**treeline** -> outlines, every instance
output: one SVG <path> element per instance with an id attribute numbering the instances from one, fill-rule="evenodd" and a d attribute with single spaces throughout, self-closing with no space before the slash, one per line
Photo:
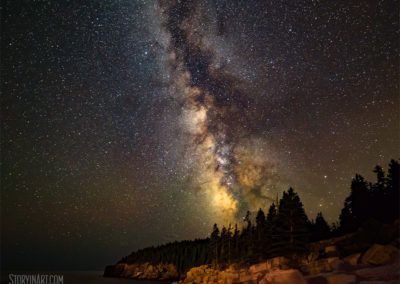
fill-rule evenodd
<path id="1" fill-rule="evenodd" d="M 399 186 L 400 182 L 399 177 L 399 163 L 392 159 L 389 165 L 387 176 L 380 165 L 375 167 L 374 172 L 377 177 L 377 181 L 374 183 L 367 182 L 362 176 L 357 174 L 353 179 L 351 185 L 351 191 L 350 196 L 346 198 L 340 217 L 340 233 L 346 233 L 354 231 L 364 222 L 369 219 L 373 218 L 382 222 L 387 223 L 391 222 L 399 217 L 399 205 L 400 201 L 399 190 Z"/>
<path id="2" fill-rule="evenodd" d="M 161 263 L 166 264 L 174 264 L 179 273 L 185 271 L 192 267 L 199 266 L 205 264 L 210 263 L 209 248 L 209 239 L 197 239 L 193 241 L 188 240 L 177 242 L 178 241 L 155 247 L 150 247 L 143 249 L 141 249 L 122 259 L 121 262 L 132 264 L 133 263 L 143 263 L 148 262 L 153 264 L 157 264 Z"/>
<path id="3" fill-rule="evenodd" d="M 346 198 L 339 220 L 339 224 L 328 225 L 322 214 L 318 213 L 316 219 L 310 221 L 305 213 L 303 205 L 297 193 L 291 188 L 283 193 L 282 197 L 278 202 L 274 202 L 269 208 L 266 215 L 261 208 L 253 219 L 249 211 L 244 219 L 245 225 L 239 230 L 237 225 L 219 228 L 215 223 L 209 238 L 190 241 L 175 242 L 160 246 L 141 249 L 122 259 L 121 262 L 134 263 L 140 263 L 149 262 L 154 264 L 163 263 L 173 263 L 181 273 L 192 267 L 207 264 L 211 264 L 221 267 L 234 263 L 245 264 L 249 265 L 272 257 L 296 253 L 300 254 L 307 251 L 307 243 L 317 241 L 355 231 L 365 222 L 372 219 L 385 223 L 390 223 L 399 217 L 399 183 L 400 169 L 398 161 L 391 160 L 387 175 L 379 165 L 374 168 L 377 178 L 375 183 L 368 182 L 358 174 L 352 179 L 350 196 Z"/>

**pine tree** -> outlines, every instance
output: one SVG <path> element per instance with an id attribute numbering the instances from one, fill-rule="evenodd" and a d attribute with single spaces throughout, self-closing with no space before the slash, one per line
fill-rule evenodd
<path id="1" fill-rule="evenodd" d="M 257 211 L 256 222 L 256 257 L 260 260 L 264 258 L 265 257 L 266 239 L 266 221 L 264 212 L 260 208 L 258 212 Z"/>
<path id="2" fill-rule="evenodd" d="M 255 229 L 251 221 L 251 212 L 247 210 L 246 216 L 244 220 L 247 224 L 247 225 L 242 231 L 243 248 L 246 250 L 243 253 L 243 260 L 246 264 L 250 264 L 255 262 L 255 253 L 254 255 L 255 247 L 254 249 L 255 241 L 254 237 L 255 233 Z"/>
<path id="3" fill-rule="evenodd" d="M 400 166 L 399 162 L 392 159 L 389 165 L 388 173 L 387 178 L 387 196 L 386 201 L 385 208 L 380 208 L 386 212 L 387 212 L 387 216 L 385 221 L 390 222 L 394 220 L 399 218 L 400 214 L 400 207 L 399 209 L 400 201 L 399 203 L 400 197 Z"/>
<path id="4" fill-rule="evenodd" d="M 257 213 L 256 219 L 256 223 L 257 239 L 259 241 L 264 237 L 266 222 L 265 216 L 264 212 L 260 208 Z"/>
<path id="5" fill-rule="evenodd" d="M 395 190 L 398 192 L 400 189 L 400 165 L 398 161 L 392 159 L 389 165 L 387 181 L 390 188 L 391 189 Z"/>
<path id="6" fill-rule="evenodd" d="M 278 251 L 283 254 L 305 251 L 305 246 L 309 236 L 309 228 L 308 224 L 309 222 L 299 197 L 291 187 L 288 192 L 284 192 L 281 201 L 280 199 L 279 210 L 277 216 L 277 233 L 279 237 L 279 241 L 275 244 Z"/>
<path id="7" fill-rule="evenodd" d="M 232 251 L 232 234 L 231 230 L 232 230 L 231 224 L 230 223 L 227 230 L 228 244 L 228 265 L 232 264 L 231 263 Z"/>
<path id="8" fill-rule="evenodd" d="M 328 225 L 323 216 L 321 212 L 320 211 L 317 215 L 316 219 L 314 224 L 312 224 L 312 239 L 313 241 L 317 241 L 329 238 L 331 233 L 329 225 Z"/>
<path id="9" fill-rule="evenodd" d="M 220 258 L 219 256 L 220 263 L 227 263 L 228 261 L 228 257 L 229 251 L 228 253 L 229 247 L 228 249 L 229 244 L 229 240 L 228 231 L 224 225 L 221 231 L 221 237 L 220 254 Z"/>
<path id="10" fill-rule="evenodd" d="M 233 247 L 234 245 L 233 253 L 233 260 L 237 261 L 236 260 L 238 259 L 240 252 L 240 234 L 240 230 L 239 232 L 238 227 L 236 223 L 233 235 Z"/>
<path id="11" fill-rule="evenodd" d="M 354 232 L 364 220 L 371 216 L 371 207 L 369 203 L 371 194 L 368 188 L 367 183 L 361 175 L 356 174 L 352 181 L 351 186 L 351 191 L 350 196 L 346 198 L 345 203 L 340 216 L 340 228 L 343 233 Z"/>
<path id="12" fill-rule="evenodd" d="M 219 230 L 217 224 L 214 224 L 212 232 L 210 238 L 210 243 L 211 255 L 213 256 L 213 260 L 215 267 L 218 267 L 218 259 L 219 255 L 218 252 L 220 243 Z"/>
<path id="13" fill-rule="evenodd" d="M 374 169 L 373 171 L 377 176 L 377 182 L 375 186 L 375 189 L 378 190 L 384 190 L 386 182 L 385 174 L 381 166 L 377 165 Z"/>
<path id="14" fill-rule="evenodd" d="M 384 221 L 387 217 L 387 210 L 382 210 L 387 206 L 388 198 L 387 194 L 389 193 L 387 190 L 387 178 L 385 178 L 385 174 L 381 166 L 377 165 L 373 171 L 376 175 L 376 183 L 369 186 L 370 190 L 371 190 L 370 195 L 370 200 L 373 201 L 374 206 L 371 207 L 369 217 L 375 218 Z"/>
<path id="15" fill-rule="evenodd" d="M 275 221 L 277 214 L 277 212 L 276 207 L 274 203 L 273 202 L 269 209 L 266 220 L 267 226 L 272 226 Z"/>
<path id="16" fill-rule="evenodd" d="M 265 253 L 267 258 L 277 256 L 276 247 L 274 244 L 279 242 L 279 237 L 277 227 L 278 226 L 277 221 L 277 208 L 275 204 L 276 203 L 272 203 L 268 211 L 268 213 L 266 219 L 266 239 L 267 237 L 265 248 Z"/>

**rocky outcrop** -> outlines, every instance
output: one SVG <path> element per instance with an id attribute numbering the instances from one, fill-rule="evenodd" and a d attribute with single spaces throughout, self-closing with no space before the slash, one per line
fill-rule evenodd
<path id="1" fill-rule="evenodd" d="M 110 265 L 106 266 L 104 273 L 104 276 L 111 277 L 120 277 L 122 274 L 124 270 L 126 264 L 120 263 L 119 263 L 115 265 Z"/>
<path id="2" fill-rule="evenodd" d="M 170 280 L 174 280 L 179 278 L 178 272 L 176 268 L 173 264 L 163 264 L 153 265 L 149 263 L 139 264 L 135 264 L 119 263 L 115 265 L 110 265 L 105 268 L 104 275 L 106 277 L 119 277 L 128 278 L 147 279 Z"/>
<path id="3" fill-rule="evenodd" d="M 302 274 L 297 270 L 293 269 L 288 269 L 290 270 L 275 270 L 268 273 L 263 277 L 259 283 L 262 284 L 285 284 L 289 283 L 294 284 L 306 284 L 306 281 Z"/>
<path id="4" fill-rule="evenodd" d="M 381 265 L 390 261 L 394 254 L 398 252 L 397 248 L 391 245 L 385 245 L 375 244 L 365 252 L 361 258 L 361 263 L 364 264 Z"/>
<path id="5" fill-rule="evenodd" d="M 356 266 L 358 264 L 361 254 L 362 253 L 356 253 L 351 255 L 350 255 L 344 258 L 343 259 L 344 262 L 347 263 L 352 266 Z"/>
<path id="6" fill-rule="evenodd" d="M 306 273 L 312 274 L 316 274 L 325 272 L 329 272 L 333 270 L 334 269 L 334 265 L 339 261 L 339 257 L 331 257 L 329 258 L 323 258 L 313 261 L 309 263 L 304 267 L 302 267 L 302 271 Z"/>
<path id="7" fill-rule="evenodd" d="M 400 277 L 400 257 L 398 256 L 397 256 L 388 263 L 384 264 L 386 265 L 368 267 L 356 270 L 355 273 L 360 279 L 371 281 L 379 281 L 377 280 L 384 281 L 395 280 L 399 281 Z"/>
<path id="8" fill-rule="evenodd" d="M 285 283 L 292 284 L 389 284 L 400 283 L 400 242 L 398 230 L 399 220 L 392 224 L 386 225 L 380 225 L 379 230 L 374 230 L 373 237 L 369 236 L 365 228 L 355 233 L 346 235 L 340 237 L 309 244 L 308 249 L 308 255 L 287 257 L 275 257 L 249 267 L 241 268 L 232 266 L 224 270 L 219 270 L 207 265 L 191 268 L 180 281 L 174 284 L 281 284 Z M 171 264 L 165 264 L 153 265 L 149 263 L 137 264 L 118 263 L 106 267 L 104 276 L 146 279 L 154 279 L 165 280 L 178 279 L 184 275 L 179 275 L 175 266 Z"/>
<path id="9" fill-rule="evenodd" d="M 309 261 L 311 261 L 322 258 L 337 257 L 344 258 L 351 255 L 355 256 L 359 253 L 364 252 L 369 249 L 370 249 L 372 244 L 391 244 L 393 247 L 400 248 L 400 241 L 399 234 L 400 220 L 396 220 L 391 224 L 382 224 L 375 220 L 371 219 L 360 227 L 357 232 L 326 240 L 311 243 L 307 246 L 310 252 Z"/>
<path id="10" fill-rule="evenodd" d="M 232 267 L 222 271 L 213 268 L 207 265 L 193 268 L 188 271 L 184 279 L 174 284 L 201 284 L 211 283 L 226 284 L 244 283 L 247 284 L 284 284 L 288 283 L 297 284 L 307 284 L 302 274 L 299 270 L 291 269 L 281 269 L 284 268 L 288 268 L 288 259 L 281 257 L 270 259 L 265 262 L 254 265 L 248 268 L 236 269 Z"/>
<path id="11" fill-rule="evenodd" d="M 337 247 L 330 245 L 326 249 L 322 248 L 323 255 L 331 255 L 331 257 L 319 258 L 310 255 L 295 261 L 282 257 L 272 258 L 264 262 L 253 265 L 248 268 L 238 268 L 230 267 L 225 270 L 218 270 L 206 265 L 190 269 L 186 274 L 186 278 L 174 284 L 276 284 L 358 284 L 363 283 L 378 284 L 391 283 L 399 280 L 400 274 L 400 257 L 399 250 L 395 247 L 391 245 L 382 245 L 374 244 L 363 253 L 357 253 L 342 258 L 333 255 L 337 255 Z M 296 264 L 302 266 L 297 269 L 292 266 Z"/>

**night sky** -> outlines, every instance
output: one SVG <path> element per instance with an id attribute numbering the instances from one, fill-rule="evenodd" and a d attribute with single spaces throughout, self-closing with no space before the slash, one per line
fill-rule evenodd
<path id="1" fill-rule="evenodd" d="M 2 266 L 14 269 L 100 269 L 139 248 L 171 241 L 204 237 L 210 233 L 212 224 L 242 223 L 247 210 L 267 209 L 272 201 L 291 185 L 299 194 L 310 219 L 321 210 L 329 223 L 336 222 L 354 174 L 359 173 L 372 180 L 372 169 L 377 163 L 386 168 L 391 158 L 400 158 L 399 91 L 399 1 L 243 1 L 214 0 L 192 1 L 108 1 L 4 1 L 2 6 L 1 73 L 1 226 Z"/>

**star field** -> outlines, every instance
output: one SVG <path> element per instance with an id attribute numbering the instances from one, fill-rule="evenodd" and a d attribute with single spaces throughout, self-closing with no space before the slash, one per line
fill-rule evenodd
<path id="1" fill-rule="evenodd" d="M 33 1 L 22 5 L 7 0 L 2 7 L 2 91 L 1 168 L 2 262 L 6 267 L 16 269 L 98 269 L 135 249 L 176 240 L 205 237 L 215 222 L 240 221 L 246 211 L 269 205 L 276 195 L 291 186 L 298 192 L 309 217 L 313 219 L 320 210 L 330 223 L 336 221 L 355 172 L 373 180 L 372 170 L 376 163 L 386 167 L 391 158 L 399 158 L 399 40 L 398 1 L 367 1 L 353 4 L 327 1 L 125 1 Z"/>

